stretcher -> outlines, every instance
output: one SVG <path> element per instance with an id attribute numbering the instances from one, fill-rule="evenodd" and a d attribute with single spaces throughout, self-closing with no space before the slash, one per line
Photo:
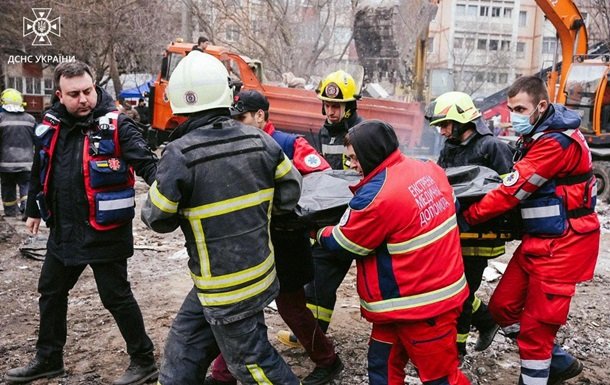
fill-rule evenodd
<path id="1" fill-rule="evenodd" d="M 296 211 L 297 221 L 309 228 L 318 228 L 338 223 L 353 195 L 349 187 L 358 183 L 361 178 L 357 173 L 351 170 L 331 170 L 307 174 L 303 179 L 302 192 Z M 461 167 L 449 168 L 445 170 L 450 183 L 454 189 L 456 197 L 462 209 L 479 200 L 489 192 L 498 186 L 502 181 L 496 172 L 488 168 L 480 166 L 465 166 Z M 461 239 L 500 239 L 507 240 L 520 239 L 520 217 L 517 209 L 483 224 L 475 226 L 467 232 L 461 233 Z"/>

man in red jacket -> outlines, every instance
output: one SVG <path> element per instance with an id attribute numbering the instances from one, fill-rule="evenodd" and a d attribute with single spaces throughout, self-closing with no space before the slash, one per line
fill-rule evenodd
<path id="1" fill-rule="evenodd" d="M 508 90 L 508 101 L 513 129 L 521 135 L 514 171 L 505 178 L 502 185 L 489 193 L 479 202 L 469 207 L 459 219 L 461 228 L 486 221 L 519 205 L 521 211 L 524 235 L 489 303 L 489 309 L 495 319 L 508 335 L 516 336 L 521 360 L 520 384 L 528 385 L 545 384 L 554 385 L 579 374 L 583 368 L 581 363 L 554 343 L 556 333 L 560 326 L 566 323 L 571 299 L 575 292 L 576 283 L 592 279 L 599 249 L 600 232 L 598 219 L 594 209 L 596 200 L 596 181 L 592 171 L 591 155 L 583 135 L 579 132 L 580 119 L 577 114 L 561 105 L 551 104 L 543 80 L 533 77 L 520 77 Z"/>
<path id="2" fill-rule="evenodd" d="M 363 175 L 362 181 L 352 188 L 354 196 L 338 225 L 322 228 L 317 233 L 317 240 L 324 248 L 342 253 L 357 260 L 357 283 L 362 315 L 373 324 L 368 357 L 369 385 L 403 385 L 405 376 L 404 367 L 409 359 L 414 363 L 422 383 L 432 385 L 460 385 L 471 384 L 458 368 L 458 355 L 456 345 L 456 324 L 463 302 L 468 297 L 468 288 L 464 274 L 454 202 L 453 191 L 442 169 L 432 162 L 423 162 L 403 156 L 398 149 L 398 140 L 392 127 L 383 121 L 372 120 L 362 122 L 349 130 L 345 140 L 350 167 Z"/>

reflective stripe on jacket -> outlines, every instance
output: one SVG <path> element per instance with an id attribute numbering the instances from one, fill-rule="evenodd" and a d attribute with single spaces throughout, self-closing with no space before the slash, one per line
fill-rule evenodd
<path id="1" fill-rule="evenodd" d="M 547 281 L 570 282 L 580 282 L 592 278 L 599 249 L 599 222 L 595 211 L 595 180 L 591 173 L 592 167 L 591 153 L 579 129 L 580 119 L 576 113 L 560 105 L 551 105 L 542 122 L 531 136 L 523 138 L 524 147 L 520 149 L 522 157 L 514 166 L 514 171 L 505 178 L 502 185 L 485 195 L 482 200 L 470 206 L 463 214 L 466 221 L 470 224 L 482 223 L 519 205 L 522 213 L 525 233 L 522 242 L 522 248 L 525 255 L 523 266 L 529 273 Z"/>
<path id="2" fill-rule="evenodd" d="M 326 122 L 322 127 L 318 135 L 320 147 L 320 152 L 325 159 L 326 159 L 332 168 L 337 170 L 348 169 L 345 163 L 344 154 L 345 153 L 344 138 L 350 128 L 363 121 L 363 120 L 354 110 L 348 119 L 342 119 L 338 124 L 333 124 Z"/>
<path id="3" fill-rule="evenodd" d="M 83 174 L 85 190 L 89 207 L 89 223 L 94 230 L 104 231 L 114 229 L 129 223 L 133 219 L 135 212 L 135 193 L 134 186 L 135 180 L 133 170 L 121 157 L 117 112 L 110 112 L 98 119 L 98 124 L 95 130 L 88 131 L 84 139 L 83 158 Z M 60 129 L 60 120 L 48 112 L 44 117 L 41 125 L 36 128 L 36 135 L 41 147 L 39 154 L 40 158 L 40 181 L 43 187 L 41 195 L 37 197 L 42 217 L 46 222 L 50 217 L 51 213 L 47 208 L 47 200 L 52 172 L 53 156 Z"/>
<path id="4" fill-rule="evenodd" d="M 180 226 L 185 236 L 187 250 L 190 257 L 189 268 L 207 319 L 213 323 L 229 323 L 260 311 L 277 296 L 279 286 L 276 276 L 273 251 L 268 230 L 272 211 L 288 212 L 295 207 L 300 195 L 300 175 L 272 138 L 263 132 L 222 116 L 211 122 L 209 117 L 191 118 L 187 123 L 187 133 L 167 146 L 158 166 L 157 176 L 142 211 L 142 218 L 153 229 L 160 232 L 169 232 Z"/>
<path id="5" fill-rule="evenodd" d="M 346 251 L 357 259 L 358 292 L 361 299 L 361 310 L 364 317 L 371 322 L 392 322 L 398 320 L 419 320 L 429 318 L 461 306 L 468 294 L 461 255 L 453 192 L 442 169 L 431 162 L 422 162 L 405 157 L 397 150 L 354 187 L 355 194 L 338 226 L 322 228 L 318 233 L 318 240 L 326 249 Z"/>
<path id="6" fill-rule="evenodd" d="M 538 133 L 532 136 L 532 142 L 528 144 L 528 147 L 534 146 L 535 141 L 540 140 L 544 137 L 557 142 L 564 149 L 575 142 L 583 155 L 579 162 L 566 176 L 550 178 L 535 172 L 522 187 L 514 194 L 521 199 L 520 209 L 525 233 L 549 236 L 562 236 L 570 225 L 578 233 L 588 233 L 599 228 L 597 217 L 595 213 L 596 197 L 596 179 L 592 172 L 592 165 L 590 151 L 583 135 L 578 129 L 560 131 L 547 131 Z"/>
<path id="7" fill-rule="evenodd" d="M 22 112 L 15 113 L 11 112 L 7 112 L 0 108 L 0 172 L 9 172 L 13 173 L 31 170 L 34 152 L 34 128 L 36 124 L 35 118 L 26 113 Z"/>

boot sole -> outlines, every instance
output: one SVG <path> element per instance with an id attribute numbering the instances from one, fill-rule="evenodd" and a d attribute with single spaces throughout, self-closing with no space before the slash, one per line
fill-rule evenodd
<path id="1" fill-rule="evenodd" d="M 63 368 L 58 370 L 45 373 L 33 376 L 25 377 L 16 377 L 8 375 L 5 376 L 5 380 L 11 383 L 25 383 L 33 381 L 37 379 L 46 378 L 48 379 L 60 376 L 65 374 L 65 369 Z"/>
<path id="2" fill-rule="evenodd" d="M 159 379 L 158 378 L 158 370 L 155 370 L 155 371 L 144 377 L 134 382 L 125 383 L 119 384 L 113 382 L 113 385 L 139 385 Z"/>

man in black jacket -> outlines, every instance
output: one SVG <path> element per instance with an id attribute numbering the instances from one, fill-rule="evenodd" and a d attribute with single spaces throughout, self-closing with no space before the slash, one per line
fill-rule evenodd
<path id="1" fill-rule="evenodd" d="M 50 228 L 46 257 L 41 272 L 38 288 L 39 293 L 40 323 L 35 357 L 26 366 L 9 370 L 5 378 L 11 383 L 25 383 L 40 378 L 64 374 L 63 353 L 67 332 L 66 318 L 67 314 L 68 294 L 88 264 L 93 271 L 100 297 L 104 305 L 112 314 L 126 343 L 131 362 L 124 375 L 112 384 L 117 385 L 140 384 L 157 376 L 153 353 L 153 344 L 146 333 L 141 312 L 132 292 L 127 276 L 127 260 L 133 253 L 132 221 L 135 201 L 134 176 L 130 166 L 149 184 L 153 183 L 156 170 L 156 157 L 147 146 L 138 129 L 122 114 L 118 114 L 111 96 L 94 84 L 91 69 L 83 62 L 65 62 L 56 67 L 54 77 L 58 101 L 46 112 L 42 124 L 36 128 L 37 149 L 30 183 L 30 192 L 26 209 L 27 218 L 26 225 L 32 234 L 37 234 L 42 217 Z"/>
<path id="2" fill-rule="evenodd" d="M 426 118 L 432 126 L 437 126 L 446 140 L 439 157 L 438 163 L 442 168 L 472 165 L 485 166 L 497 172 L 500 176 L 508 174 L 512 167 L 512 152 L 507 144 L 494 137 L 487 125 L 483 122 L 480 111 L 476 108 L 470 96 L 461 92 L 449 92 L 440 96 L 427 107 Z M 474 349 L 480 351 L 488 348 L 499 328 L 492 318 L 485 303 L 474 295 L 481 283 L 483 272 L 488 263 L 488 259 L 501 256 L 505 251 L 504 240 L 463 240 L 461 244 L 466 276 L 471 293 L 465 303 L 458 321 L 458 334 L 457 339 L 458 351 L 461 356 L 466 355 L 466 341 L 472 323 L 479 331 L 479 336 Z"/>

